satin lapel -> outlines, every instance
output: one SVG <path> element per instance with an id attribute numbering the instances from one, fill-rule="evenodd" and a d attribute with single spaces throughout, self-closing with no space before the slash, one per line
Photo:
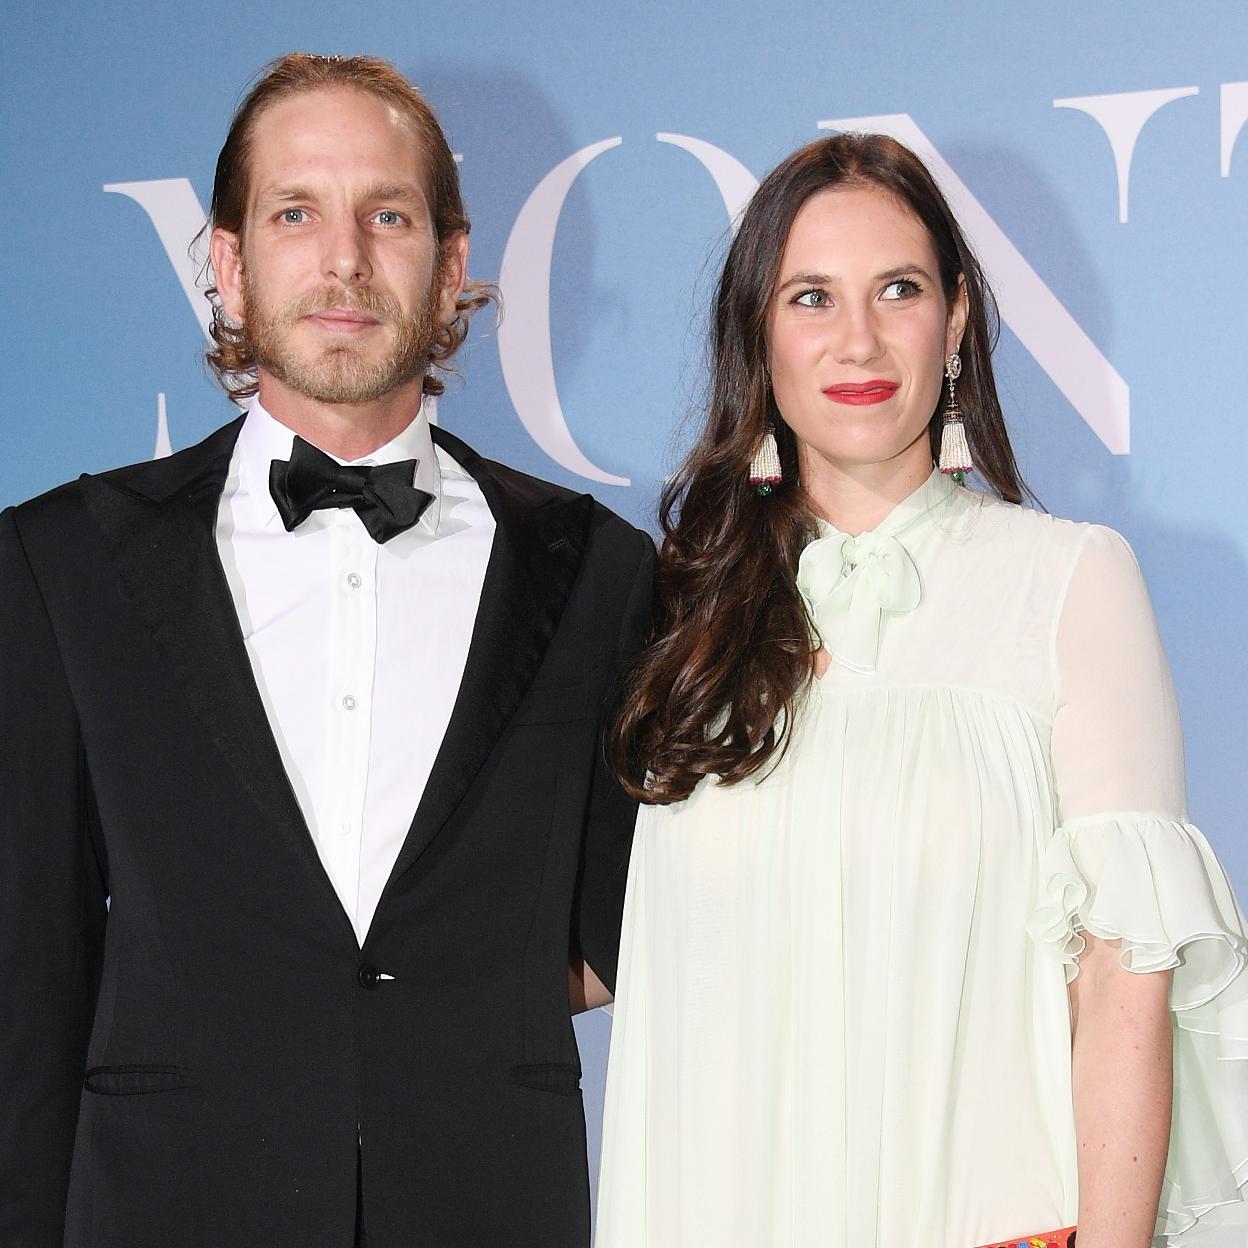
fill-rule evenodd
<path id="1" fill-rule="evenodd" d="M 257 688 L 216 544 L 215 518 L 241 420 L 218 431 L 203 443 L 169 458 L 102 476 L 81 478 L 82 495 L 115 561 L 122 590 L 151 630 L 193 708 L 235 774 L 270 823 L 287 839 L 354 939 L 354 931 L 323 868 L 285 769 Z"/>
<path id="2" fill-rule="evenodd" d="M 480 457 L 458 439 L 435 427 L 434 441 L 449 452 L 476 480 L 497 523 L 464 673 L 448 726 L 410 829 L 391 874 L 387 889 L 415 862 L 459 805 L 528 689 L 560 621 L 582 559 L 594 503 L 591 495 L 555 495 L 552 489 Z"/>

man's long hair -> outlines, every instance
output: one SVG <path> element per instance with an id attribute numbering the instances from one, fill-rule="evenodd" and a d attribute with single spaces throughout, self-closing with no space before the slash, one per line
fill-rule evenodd
<path id="1" fill-rule="evenodd" d="M 227 230 L 243 241 L 251 181 L 250 157 L 255 124 L 262 111 L 277 101 L 315 89 L 347 87 L 365 91 L 396 108 L 411 125 L 423 157 L 426 196 L 440 249 L 457 231 L 469 232 L 471 223 L 463 203 L 457 165 L 435 114 L 416 88 L 388 61 L 370 56 L 341 57 L 291 52 L 269 63 L 238 106 L 216 164 L 208 227 Z M 205 356 L 222 387 L 236 400 L 247 399 L 257 391 L 256 364 L 246 328 L 226 317 L 214 280 L 205 291 L 213 309 L 210 332 L 214 345 Z M 489 283 L 469 281 L 457 302 L 455 320 L 441 329 L 430 354 L 429 365 L 443 369 L 467 336 L 469 315 L 497 297 Z M 431 369 L 423 378 L 423 393 L 437 396 L 445 390 L 443 380 Z"/>
<path id="2" fill-rule="evenodd" d="M 814 650 L 810 623 L 795 580 L 799 554 L 815 530 L 813 513 L 798 480 L 798 443 L 776 407 L 767 372 L 768 313 L 790 229 L 803 203 L 822 190 L 855 186 L 878 187 L 913 212 L 932 238 L 944 295 L 951 302 L 964 278 L 969 312 L 960 352 L 964 366 L 957 388 L 974 461 L 984 482 L 1005 500 L 1019 502 L 1024 491 L 1006 431 L 990 362 L 1000 321 L 982 271 L 943 195 L 920 159 L 904 145 L 881 135 L 840 135 L 813 142 L 790 155 L 764 180 L 744 213 L 718 283 L 710 345 L 710 384 L 704 425 L 689 456 L 663 491 L 659 515 L 665 536 L 659 556 L 655 637 L 635 670 L 613 732 L 613 761 L 629 792 L 643 802 L 661 804 L 682 800 L 709 774 L 731 784 L 759 773 L 781 756 L 798 697 L 812 679 Z M 750 460 L 769 425 L 775 428 L 785 482 L 763 499 L 748 482 Z M 928 425 L 935 458 L 947 396 L 943 392 Z"/>

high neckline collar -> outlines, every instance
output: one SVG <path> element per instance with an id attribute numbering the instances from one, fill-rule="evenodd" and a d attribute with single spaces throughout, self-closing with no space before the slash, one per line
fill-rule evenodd
<path id="1" fill-rule="evenodd" d="M 835 663 L 858 674 L 875 673 L 886 620 L 915 610 L 923 598 L 922 577 L 908 546 L 925 528 L 961 511 L 956 500 L 972 497 L 935 468 L 922 484 L 890 511 L 874 528 L 852 535 L 817 517 L 817 532 L 799 556 L 796 583 L 819 642 Z"/>
<path id="2" fill-rule="evenodd" d="M 927 478 L 913 491 L 896 505 L 872 528 L 853 535 L 846 533 L 822 517 L 816 515 L 817 537 L 836 536 L 862 537 L 869 533 L 885 536 L 896 536 L 909 529 L 920 520 L 939 511 L 958 494 L 966 494 L 966 490 L 954 483 L 950 477 L 934 466 Z"/>

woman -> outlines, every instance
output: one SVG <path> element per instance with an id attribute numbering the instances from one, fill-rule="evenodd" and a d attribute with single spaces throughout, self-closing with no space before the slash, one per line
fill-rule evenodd
<path id="1" fill-rule="evenodd" d="M 713 333 L 713 382 L 706 427 L 665 497 L 658 635 L 637 670 L 617 733 L 617 763 L 643 805 L 632 862 L 608 1081 L 598 1248 L 970 1248 L 1030 1236 L 1065 1246 L 1077 1221 L 1080 1248 L 1142 1248 L 1154 1242 L 1237 1248 L 1248 1244 L 1248 933 L 1222 868 L 1185 813 L 1180 731 L 1170 679 L 1138 568 L 1120 536 L 1027 510 L 990 370 L 996 315 L 980 269 L 937 187 L 914 153 L 881 136 L 835 136 L 800 149 L 768 176 L 745 213 L 719 283 Z M 966 449 L 995 498 L 962 486 Z"/>

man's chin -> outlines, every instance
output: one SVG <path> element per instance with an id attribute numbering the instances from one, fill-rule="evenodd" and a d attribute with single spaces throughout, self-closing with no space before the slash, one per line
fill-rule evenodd
<path id="1" fill-rule="evenodd" d="M 324 335 L 318 333 L 315 341 L 309 341 L 297 328 L 284 342 L 256 343 L 255 353 L 258 365 L 288 389 L 312 401 L 330 404 L 355 405 L 376 402 L 423 375 L 427 366 L 428 353 L 421 354 L 414 350 L 415 343 L 403 340 L 387 326 L 383 341 L 324 341 Z"/>
<path id="2" fill-rule="evenodd" d="M 308 399 L 329 403 L 353 403 L 368 402 L 395 388 L 396 383 L 392 371 L 385 368 L 384 358 L 370 360 L 355 348 L 335 346 L 318 351 L 313 355 L 258 358 L 258 365 L 286 388 Z"/>
<path id="3" fill-rule="evenodd" d="M 344 368 L 328 368 L 323 366 L 315 369 L 292 369 L 272 370 L 274 375 L 287 388 L 312 401 L 340 405 L 358 405 L 377 401 L 391 394 L 416 378 L 420 373 L 400 373 L 390 370 L 371 372 L 356 367 Z"/>

